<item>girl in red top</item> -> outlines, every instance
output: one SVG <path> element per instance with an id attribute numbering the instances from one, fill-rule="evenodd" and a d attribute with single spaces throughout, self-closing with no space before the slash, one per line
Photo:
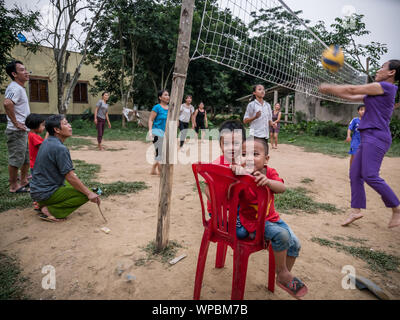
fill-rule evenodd
<path id="1" fill-rule="evenodd" d="M 28 142 L 30 162 L 30 166 L 31 174 L 33 173 L 33 170 L 39 148 L 42 143 L 44 139 L 39 135 L 44 131 L 45 127 L 45 122 L 43 116 L 39 114 L 30 113 L 26 119 L 25 124 L 30 130 L 28 134 Z M 35 210 L 40 210 L 37 202 L 33 202 L 33 207 L 34 205 Z M 45 139 L 48 135 L 47 133 Z"/>
<path id="2" fill-rule="evenodd" d="M 308 291 L 307 287 L 302 281 L 291 274 L 292 269 L 300 250 L 300 242 L 291 229 L 279 216 L 274 207 L 274 195 L 270 204 L 270 209 L 266 216 L 265 227 L 265 239 L 271 241 L 272 248 L 274 252 L 276 263 L 277 278 L 276 281 L 277 285 L 286 291 L 295 298 L 299 299 L 305 295 Z M 235 174 L 252 174 L 258 186 L 266 186 L 274 193 L 283 193 L 285 190 L 284 181 L 279 176 L 276 170 L 267 166 L 269 158 L 268 151 L 268 145 L 264 139 L 254 138 L 243 143 L 242 150 L 242 166 L 234 165 L 230 166 Z M 237 234 L 238 238 L 255 237 L 257 206 L 256 195 L 248 191 L 240 195 L 238 220 L 237 223 Z"/>
<path id="3" fill-rule="evenodd" d="M 26 118 L 25 125 L 31 130 L 28 134 L 29 155 L 30 157 L 30 168 L 32 173 L 33 171 L 34 165 L 39 148 L 42 143 L 44 139 L 39 135 L 44 131 L 45 127 L 45 122 L 43 116 L 39 114 L 32 113 Z M 47 139 L 47 134 L 46 137 Z"/>

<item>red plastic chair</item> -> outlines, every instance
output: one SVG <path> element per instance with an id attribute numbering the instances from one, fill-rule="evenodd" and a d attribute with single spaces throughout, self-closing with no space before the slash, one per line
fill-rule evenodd
<path id="1" fill-rule="evenodd" d="M 257 187 L 252 176 L 248 175 L 244 176 L 235 176 L 229 168 L 220 165 L 196 163 L 192 165 L 201 204 L 204 229 L 202 240 L 199 253 L 195 280 L 194 293 L 194 300 L 200 299 L 200 294 L 208 250 L 210 241 L 217 242 L 217 251 L 215 267 L 220 268 L 224 267 L 227 248 L 228 244 L 234 251 L 233 262 L 233 274 L 231 300 L 242 300 L 244 296 L 247 269 L 249 256 L 253 253 L 265 249 L 269 248 L 269 263 L 268 286 L 269 291 L 274 292 L 275 280 L 275 260 L 272 248 L 270 246 L 270 242 L 266 242 L 264 238 L 265 224 L 265 216 L 271 200 L 271 191 L 267 188 Z M 254 240 L 246 239 L 241 240 L 236 237 L 236 229 L 237 211 L 239 203 L 239 193 L 246 188 L 252 188 L 253 192 L 257 194 L 258 204 L 258 220 L 256 232 L 256 236 Z M 212 211 L 211 218 L 205 210 L 202 193 L 200 187 L 198 174 L 202 176 L 208 184 Z"/>

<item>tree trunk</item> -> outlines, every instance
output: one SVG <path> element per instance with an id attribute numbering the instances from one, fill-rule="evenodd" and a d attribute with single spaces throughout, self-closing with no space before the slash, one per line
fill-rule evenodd
<path id="1" fill-rule="evenodd" d="M 80 70 L 87 56 L 87 46 L 94 25 L 106 2 L 106 0 L 104 0 L 101 4 L 94 17 L 91 24 L 85 40 L 82 57 L 74 72 L 73 76 L 66 89 L 67 79 L 67 71 L 70 54 L 67 50 L 69 40 L 69 36 L 72 24 L 75 20 L 76 15 L 81 9 L 76 10 L 76 6 L 77 2 L 69 7 L 69 16 L 70 20 L 67 28 L 65 32 L 65 40 L 60 50 L 55 43 L 53 49 L 57 67 L 57 90 L 58 88 L 57 96 L 58 98 L 57 103 L 59 114 L 66 114 L 72 97 L 72 94 L 78 81 L 80 74 Z M 65 89 L 68 91 L 66 93 L 64 97 Z"/>

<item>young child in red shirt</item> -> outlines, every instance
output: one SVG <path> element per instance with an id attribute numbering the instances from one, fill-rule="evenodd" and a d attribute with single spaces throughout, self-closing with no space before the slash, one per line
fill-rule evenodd
<path id="1" fill-rule="evenodd" d="M 266 240 L 270 240 L 275 257 L 277 277 L 276 281 L 277 285 L 294 297 L 299 299 L 305 295 L 308 291 L 307 287 L 302 281 L 290 274 L 301 247 L 298 239 L 290 228 L 279 216 L 274 207 L 274 195 L 270 204 L 270 209 L 266 216 L 265 225 L 265 232 L 264 236 Z M 254 138 L 243 142 L 242 149 L 242 161 L 241 165 L 231 165 L 232 170 L 236 175 L 249 174 L 255 176 L 255 181 L 258 186 L 266 186 L 274 193 L 283 193 L 285 190 L 284 181 L 279 176 L 276 170 L 267 166 L 269 158 L 268 151 L 268 145 L 264 139 Z M 257 206 L 257 196 L 249 191 L 240 194 L 239 207 L 239 211 L 237 223 L 237 236 L 239 239 L 255 237 Z"/>
<path id="2" fill-rule="evenodd" d="M 30 162 L 31 175 L 33 172 L 37 154 L 40 146 L 44 140 L 40 135 L 44 131 L 45 127 L 45 121 L 43 116 L 39 114 L 30 113 L 26 119 L 25 124 L 30 130 L 28 134 L 28 142 Z M 34 202 L 33 204 L 35 209 L 39 209 L 38 203 Z M 44 137 L 47 138 L 48 134 Z"/>
<path id="3" fill-rule="evenodd" d="M 222 155 L 211 163 L 229 167 L 232 164 L 240 163 L 241 155 L 241 149 L 243 141 L 246 139 L 246 131 L 244 127 L 240 121 L 236 120 L 227 120 L 220 125 L 219 130 L 219 139 Z M 209 188 L 206 182 L 205 189 L 205 193 L 208 199 L 207 204 L 207 210 L 211 216 L 211 205 L 210 201 Z"/>

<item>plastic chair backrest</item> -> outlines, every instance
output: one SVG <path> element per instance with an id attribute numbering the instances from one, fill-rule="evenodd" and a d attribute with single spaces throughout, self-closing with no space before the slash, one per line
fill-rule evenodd
<path id="1" fill-rule="evenodd" d="M 246 188 L 250 188 L 257 197 L 258 208 L 256 237 L 253 241 L 254 245 L 264 243 L 264 223 L 268 205 L 271 198 L 270 189 L 263 187 L 257 187 L 254 181 L 254 177 L 249 175 L 243 176 L 235 176 L 230 168 L 221 165 L 196 163 L 192 165 L 201 203 L 202 213 L 203 225 L 210 228 L 211 235 L 219 238 L 233 245 L 236 240 L 236 223 L 240 192 L 244 191 Z M 202 176 L 208 184 L 210 196 L 211 208 L 211 219 L 205 211 L 202 193 L 199 181 L 198 174 Z"/>

